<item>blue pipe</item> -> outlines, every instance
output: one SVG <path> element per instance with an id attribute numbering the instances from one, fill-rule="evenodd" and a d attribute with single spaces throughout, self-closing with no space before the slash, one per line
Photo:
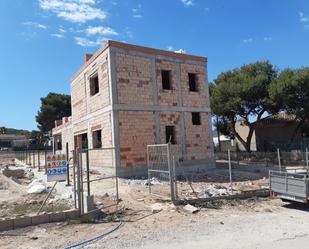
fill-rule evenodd
<path id="1" fill-rule="evenodd" d="M 120 226 L 124 223 L 120 222 L 116 227 L 111 230 L 107 232 L 96 236 L 90 239 L 82 241 L 76 243 L 65 247 L 64 249 L 69 249 L 77 247 L 83 245 L 90 243 L 94 241 L 102 238 L 112 233 L 118 229 L 120 228 Z"/>

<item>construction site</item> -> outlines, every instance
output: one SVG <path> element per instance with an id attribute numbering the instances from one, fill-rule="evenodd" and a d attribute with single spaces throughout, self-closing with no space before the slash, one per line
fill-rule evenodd
<path id="1" fill-rule="evenodd" d="M 286 240 L 291 241 L 309 236 L 306 226 L 307 217 L 303 217 L 301 212 L 309 210 L 307 206 L 282 202 L 279 198 L 308 203 L 307 193 L 301 193 L 303 176 L 308 174 L 308 149 L 288 151 L 278 149 L 273 152 L 246 152 L 238 151 L 214 152 L 207 72 L 207 58 L 132 45 L 109 40 L 99 51 L 92 55 L 86 54 L 83 66 L 71 79 L 72 116 L 56 120 L 53 132 L 53 149 L 5 151 L 0 151 L 0 239 L 0 248 L 166 248 L 166 243 L 173 241 L 168 248 L 194 247 L 207 244 L 212 248 L 227 248 L 232 243 L 239 243 L 239 248 L 274 248 Z M 281 234 L 276 233 L 276 229 L 270 229 L 274 222 L 276 227 L 284 227 Z M 255 237 L 265 236 L 263 243 Z M 283 183 L 287 191 L 280 192 Z M 229 235 L 222 239 L 222 233 Z"/>

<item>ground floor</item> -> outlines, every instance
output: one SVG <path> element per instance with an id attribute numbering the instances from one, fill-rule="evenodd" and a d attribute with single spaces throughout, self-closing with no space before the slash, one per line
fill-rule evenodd
<path id="1" fill-rule="evenodd" d="M 77 148 L 91 150 L 90 162 L 93 166 L 108 165 L 117 168 L 120 175 L 129 176 L 135 175 L 140 172 L 145 173 L 147 161 L 147 145 L 170 143 L 174 154 L 178 158 L 185 162 L 206 167 L 214 167 L 214 156 L 211 126 L 211 115 L 207 112 L 172 111 L 128 110 L 110 110 L 90 115 L 86 118 L 77 120 L 72 120 L 68 123 L 64 122 L 53 130 L 54 144 L 55 151 L 60 151 L 64 153 L 73 151 Z"/>

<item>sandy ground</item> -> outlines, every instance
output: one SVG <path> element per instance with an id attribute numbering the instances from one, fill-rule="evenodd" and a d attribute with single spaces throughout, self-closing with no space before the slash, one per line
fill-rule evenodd
<path id="1" fill-rule="evenodd" d="M 285 204 L 279 200 L 259 199 L 250 199 L 252 200 L 225 202 L 223 206 L 217 205 L 217 209 L 203 208 L 196 214 L 187 213 L 180 207 L 175 207 L 168 203 L 155 204 L 161 207 L 162 211 L 153 214 L 149 207 L 132 212 L 128 209 L 119 219 L 123 221 L 123 225 L 115 232 L 104 238 L 80 248 L 160 248 L 214 248 L 219 249 L 278 248 L 306 248 L 309 242 L 308 211 L 308 206 L 297 204 Z M 87 239 L 108 231 L 119 223 L 113 222 L 97 224 L 76 224 L 62 223 L 48 224 L 5 232 L 0 235 L 0 248 L 27 248 L 31 249 L 38 248 L 62 248 L 75 242 Z M 6 232 L 10 236 L 3 236 Z"/>

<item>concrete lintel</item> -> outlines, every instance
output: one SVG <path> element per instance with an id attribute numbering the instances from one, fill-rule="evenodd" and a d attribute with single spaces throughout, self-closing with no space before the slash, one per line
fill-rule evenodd
<path id="1" fill-rule="evenodd" d="M 86 128 L 84 128 L 84 129 L 76 131 L 73 131 L 73 134 L 74 136 L 79 135 L 86 133 L 88 133 L 88 129 Z"/>
<path id="2" fill-rule="evenodd" d="M 108 105 L 108 106 L 98 109 L 98 110 L 88 114 L 89 115 L 86 115 L 79 119 L 75 122 L 75 119 L 73 123 L 73 119 L 72 121 L 72 125 L 76 125 L 82 122 L 84 122 L 96 117 L 112 110 L 112 105 Z"/>
<path id="3" fill-rule="evenodd" d="M 120 104 L 116 104 L 114 107 L 115 110 L 130 111 L 157 111 L 176 112 L 199 112 L 210 113 L 210 108 L 206 107 L 188 107 L 174 106 L 154 105 L 134 105 Z"/>
<path id="4" fill-rule="evenodd" d="M 113 47 L 109 47 L 110 50 L 116 52 L 128 54 L 134 56 L 138 56 L 153 59 L 159 59 L 173 62 L 178 63 L 182 63 L 196 65 L 205 65 L 206 62 L 201 62 L 189 60 L 184 60 L 173 58 L 167 56 L 159 55 L 155 55 L 144 53 L 139 51 L 135 51 L 129 50 Z"/>

